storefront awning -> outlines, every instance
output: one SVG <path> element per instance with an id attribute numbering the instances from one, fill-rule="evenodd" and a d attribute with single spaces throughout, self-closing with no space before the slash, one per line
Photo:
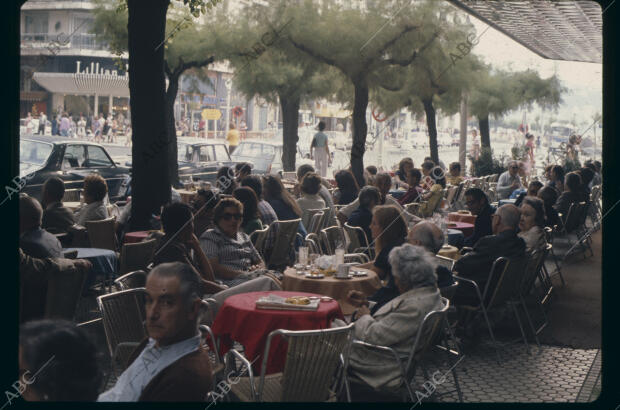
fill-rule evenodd
<path id="1" fill-rule="evenodd" d="M 540 56 L 547 59 L 597 63 L 602 63 L 602 10 L 600 5 L 594 1 L 514 1 L 492 0 L 483 1 L 473 0 L 447 0 L 451 3 L 491 26 Z"/>
<path id="2" fill-rule="evenodd" d="M 128 76 L 122 76 L 110 74 L 67 73 L 34 73 L 33 79 L 50 92 L 55 93 L 82 95 L 92 95 L 122 97 L 129 97 Z"/>

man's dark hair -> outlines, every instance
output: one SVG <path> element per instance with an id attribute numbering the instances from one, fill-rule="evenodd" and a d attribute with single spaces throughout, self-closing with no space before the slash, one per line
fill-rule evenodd
<path id="1" fill-rule="evenodd" d="M 149 272 L 148 276 L 156 275 L 164 277 L 176 277 L 179 281 L 180 293 L 187 307 L 197 298 L 200 298 L 202 294 L 201 289 L 202 282 L 198 273 L 188 264 L 180 262 L 158 264 L 156 267 Z"/>
<path id="2" fill-rule="evenodd" d="M 19 206 L 20 220 L 25 222 L 27 226 L 34 227 L 40 227 L 42 223 L 43 210 L 41 205 L 37 199 L 23 193 L 19 194 Z"/>
<path id="3" fill-rule="evenodd" d="M 367 165 L 366 170 L 372 175 L 377 175 L 378 170 L 376 166 L 372 165 L 368 166 Z"/>
<path id="4" fill-rule="evenodd" d="M 485 202 L 488 203 L 488 198 L 484 192 L 480 188 L 472 187 L 474 188 L 470 188 L 465 191 L 465 196 L 469 196 L 473 198 L 476 201 L 480 201 L 481 199 L 485 199 Z"/>
<path id="5" fill-rule="evenodd" d="M 435 163 L 432 161 L 424 161 L 422 165 L 422 168 L 429 171 L 435 167 Z"/>
<path id="6" fill-rule="evenodd" d="M 165 234 L 172 235 L 181 230 L 192 217 L 192 211 L 190 206 L 182 202 L 173 202 L 165 207 L 161 215 L 161 222 Z"/>
<path id="7" fill-rule="evenodd" d="M 602 163 L 600 161 L 596 160 L 594 161 L 593 162 L 594 166 L 595 165 L 597 173 L 598 172 L 600 172 L 602 165 Z"/>
<path id="8" fill-rule="evenodd" d="M 205 209 L 212 209 L 215 207 L 219 200 L 219 194 L 214 193 L 212 190 L 208 189 L 200 189 L 197 191 L 197 195 L 203 197 L 206 202 L 205 203 Z"/>
<path id="9" fill-rule="evenodd" d="M 55 202 L 60 202 L 64 195 L 65 190 L 65 186 L 63 180 L 57 177 L 49 177 L 45 182 L 43 188 L 44 192 L 48 195 L 51 200 Z"/>
<path id="10" fill-rule="evenodd" d="M 105 197 L 108 191 L 107 183 L 104 178 L 97 174 L 89 174 L 84 180 L 84 192 L 89 194 L 95 201 L 102 201 Z"/>
<path id="11" fill-rule="evenodd" d="M 450 171 L 455 170 L 461 171 L 461 166 L 459 162 L 454 162 L 450 164 L 449 169 Z"/>
<path id="12" fill-rule="evenodd" d="M 26 323 L 21 325 L 19 335 L 19 346 L 21 347 L 23 363 L 27 364 L 29 372 L 24 376 L 33 382 L 32 386 L 41 396 L 45 397 L 50 401 L 93 401 L 97 399 L 103 378 L 103 373 L 100 367 L 101 359 L 95 344 L 84 329 L 77 327 L 74 323 L 64 320 L 54 320 L 46 319 Z"/>
<path id="13" fill-rule="evenodd" d="M 555 175 L 556 176 L 558 180 L 563 181 L 565 176 L 565 172 L 563 167 L 559 165 L 554 165 L 551 169 L 551 175 Z"/>
<path id="14" fill-rule="evenodd" d="M 419 169 L 415 168 L 412 168 L 409 172 L 409 176 L 415 178 L 418 182 L 421 180 L 422 176 L 422 174 Z"/>
<path id="15" fill-rule="evenodd" d="M 315 170 L 313 166 L 308 164 L 303 164 L 298 167 L 296 175 L 297 175 L 298 180 L 300 180 L 309 172 L 315 172 Z"/>
<path id="16" fill-rule="evenodd" d="M 564 184 L 568 187 L 570 191 L 574 193 L 578 192 L 580 187 L 582 184 L 582 182 L 580 174 L 576 172 L 571 172 L 567 174 L 566 175 Z"/>
<path id="17" fill-rule="evenodd" d="M 249 187 L 238 187 L 233 193 L 233 197 L 238 200 L 243 204 L 243 226 L 245 226 L 249 221 L 258 217 L 258 200 L 256 195 L 254 191 Z"/>
<path id="18" fill-rule="evenodd" d="M 368 208 L 373 200 L 376 204 L 380 204 L 381 200 L 381 196 L 378 188 L 371 186 L 365 186 L 360 190 L 359 195 L 359 206 L 364 208 Z"/>
<path id="19" fill-rule="evenodd" d="M 323 131 L 326 127 L 326 126 L 325 122 L 321 121 L 320 121 L 318 125 L 318 127 L 319 131 Z"/>
<path id="20" fill-rule="evenodd" d="M 587 186 L 591 182 L 594 177 L 594 171 L 587 167 L 583 167 L 578 170 L 582 180 L 582 184 Z"/>
<path id="21" fill-rule="evenodd" d="M 319 192 L 321 185 L 321 178 L 318 174 L 314 173 L 307 173 L 303 178 L 301 182 L 301 186 L 300 187 L 302 192 L 311 195 L 315 195 Z"/>
<path id="22" fill-rule="evenodd" d="M 263 189 L 261 178 L 256 175 L 251 175 L 244 177 L 241 181 L 240 185 L 242 186 L 251 188 L 255 193 L 260 202 Z"/>
<path id="23" fill-rule="evenodd" d="M 558 194 L 557 195 L 557 190 L 551 187 L 551 186 L 541 188 L 538 192 L 537 197 L 541 199 L 542 199 L 546 206 L 547 207 L 549 207 L 553 205 L 557 202 Z"/>
<path id="24" fill-rule="evenodd" d="M 251 166 L 249 163 L 245 162 L 240 162 L 235 165 L 235 172 L 236 170 L 237 174 L 242 173 L 251 174 L 252 170 Z"/>

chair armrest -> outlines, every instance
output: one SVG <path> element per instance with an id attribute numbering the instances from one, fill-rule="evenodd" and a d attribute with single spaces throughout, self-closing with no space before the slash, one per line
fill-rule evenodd
<path id="1" fill-rule="evenodd" d="M 237 359 L 241 361 L 247 370 L 248 376 L 250 380 L 250 386 L 252 401 L 257 402 L 257 394 L 255 386 L 255 381 L 252 369 L 252 364 L 242 355 L 238 351 L 234 349 L 230 349 L 228 354 L 231 354 Z"/>
<path id="2" fill-rule="evenodd" d="M 453 279 L 459 282 L 463 281 L 463 283 L 468 283 L 473 286 L 480 301 L 480 305 L 482 305 L 483 301 L 482 295 L 480 291 L 479 287 L 475 281 L 473 280 L 458 276 L 458 275 L 453 274 Z"/>
<path id="3" fill-rule="evenodd" d="M 462 247 L 460 251 L 461 255 L 463 255 L 467 253 L 468 252 L 474 251 L 472 247 Z"/>
<path id="4" fill-rule="evenodd" d="M 403 382 L 407 384 L 405 370 L 403 363 L 395 350 L 389 347 L 377 345 L 366 342 L 359 340 L 353 340 L 352 343 L 354 345 L 364 346 L 365 348 L 374 349 L 382 352 L 391 354 L 398 364 L 401 371 L 401 375 L 403 378 Z"/>
<path id="5" fill-rule="evenodd" d="M 363 253 L 348 253 L 344 255 L 344 259 L 345 263 L 351 262 L 351 261 L 356 259 L 362 263 L 367 263 L 370 261 L 369 256 Z"/>
<path id="6" fill-rule="evenodd" d="M 216 364 L 218 364 L 222 363 L 219 352 L 219 343 L 217 343 L 217 340 L 214 335 L 210 327 L 206 325 L 202 324 L 199 327 L 200 332 L 204 335 L 208 335 L 212 341 L 213 347 L 212 351 L 214 352 L 216 359 Z M 206 336 L 205 338 L 205 345 L 206 343 Z"/>

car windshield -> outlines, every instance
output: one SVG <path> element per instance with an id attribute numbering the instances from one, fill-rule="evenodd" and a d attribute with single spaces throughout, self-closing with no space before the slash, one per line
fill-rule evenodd
<path id="1" fill-rule="evenodd" d="M 234 153 L 236 156 L 240 156 L 257 158 L 264 157 L 268 158 L 273 156 L 275 152 L 274 148 L 272 145 L 257 143 L 251 143 L 242 143 L 239 147 Z"/>
<path id="2" fill-rule="evenodd" d="M 192 149 L 191 145 L 182 143 L 179 143 L 178 145 L 177 160 L 181 162 L 191 162 L 192 156 Z"/>
<path id="3" fill-rule="evenodd" d="M 48 143 L 40 142 L 36 141 L 22 140 L 20 144 L 20 162 L 38 165 L 44 165 L 53 149 L 53 145 Z"/>

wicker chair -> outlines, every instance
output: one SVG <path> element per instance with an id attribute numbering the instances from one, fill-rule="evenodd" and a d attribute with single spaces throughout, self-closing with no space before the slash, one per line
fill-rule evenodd
<path id="1" fill-rule="evenodd" d="M 117 243 L 115 231 L 115 217 L 111 217 L 106 219 L 98 221 L 88 221 L 85 223 L 91 247 L 116 251 L 117 249 Z"/>
<path id="2" fill-rule="evenodd" d="M 250 236 L 250 238 L 254 246 L 265 260 L 264 251 L 265 251 L 264 246 L 265 241 L 267 237 L 267 234 L 269 230 L 269 226 L 265 226 L 263 229 L 254 231 Z"/>
<path id="3" fill-rule="evenodd" d="M 45 312 L 45 318 L 51 318 L 64 319 L 72 321 L 75 317 L 76 313 L 76 309 L 81 296 L 86 276 L 86 272 L 79 270 L 75 270 L 61 273 L 57 275 L 53 275 L 48 282 Z"/>
<path id="4" fill-rule="evenodd" d="M 376 345 L 358 340 L 353 341 L 354 346 L 384 353 L 387 361 L 395 361 L 401 370 L 400 384 L 396 391 L 400 392 L 404 401 L 408 399 L 413 402 L 417 402 L 417 397 L 412 388 L 415 384 L 415 377 L 418 366 L 422 367 L 424 360 L 427 356 L 427 350 L 432 346 L 434 341 L 438 339 L 443 328 L 442 324 L 446 323 L 446 317 L 450 304 L 449 300 L 442 298 L 444 306 L 441 310 L 431 311 L 423 319 L 409 352 L 408 357 L 402 357 L 393 349 L 389 347 Z M 460 401 L 462 402 L 462 394 L 454 366 L 452 366 L 451 371 L 454 378 L 456 390 Z M 346 381 L 345 386 L 349 385 L 349 380 Z M 351 381 L 356 382 L 353 378 Z"/>
<path id="5" fill-rule="evenodd" d="M 61 202 L 80 202 L 80 198 L 82 190 L 83 189 L 65 189 L 63 197 Z"/>
<path id="6" fill-rule="evenodd" d="M 320 226 L 321 222 L 325 215 L 323 211 L 319 209 L 311 209 L 307 211 L 309 214 L 309 218 L 308 216 L 309 223 L 307 227 L 307 233 L 313 233 L 318 234 L 321 228 Z"/>
<path id="7" fill-rule="evenodd" d="M 240 382 L 231 386 L 232 393 L 242 401 L 267 402 L 320 402 L 329 400 L 336 393 L 329 389 L 334 383 L 341 357 L 344 364 L 344 371 L 346 375 L 353 323 L 347 326 L 338 328 L 304 331 L 275 330 L 270 333 L 267 339 L 262 362 L 260 378 L 256 380 L 251 371 L 251 364 L 248 360 L 235 350 L 231 350 L 232 355 L 242 362 L 250 377 L 240 377 Z M 265 375 L 271 346 L 275 337 L 281 337 L 288 342 L 287 357 L 283 372 L 271 375 Z"/>
<path id="8" fill-rule="evenodd" d="M 98 296 L 97 301 L 102 316 L 108 348 L 112 359 L 112 369 L 118 376 L 125 368 L 129 357 L 132 352 L 147 335 L 144 324 L 146 316 L 144 299 L 146 293 L 144 287 Z"/>
<path id="9" fill-rule="evenodd" d="M 130 272 L 115 279 L 114 282 L 115 286 L 118 291 L 145 287 L 147 274 L 144 270 L 138 270 L 136 271 Z"/>
<path id="10" fill-rule="evenodd" d="M 368 239 L 363 229 L 359 227 L 354 227 L 345 222 L 344 227 L 345 232 L 349 239 L 349 253 L 367 253 L 371 259 L 375 259 L 374 250 L 370 245 Z"/>
<path id="11" fill-rule="evenodd" d="M 285 221 L 275 221 L 270 225 L 270 229 L 277 229 L 277 233 L 275 241 L 268 263 L 268 267 L 279 267 L 291 265 L 291 254 L 297 234 L 297 232 L 301 218 Z"/>
<path id="12" fill-rule="evenodd" d="M 344 233 L 344 229 L 337 226 L 333 226 L 322 229 L 320 233 L 321 237 L 321 241 L 326 254 L 329 255 L 335 255 L 335 249 L 340 245 L 346 247 L 347 245 L 346 237 Z"/>
<path id="13" fill-rule="evenodd" d="M 127 243 L 122 246 L 120 256 L 120 274 L 138 270 L 144 270 L 149 263 L 151 262 L 157 241 L 154 239 L 135 243 Z"/>

